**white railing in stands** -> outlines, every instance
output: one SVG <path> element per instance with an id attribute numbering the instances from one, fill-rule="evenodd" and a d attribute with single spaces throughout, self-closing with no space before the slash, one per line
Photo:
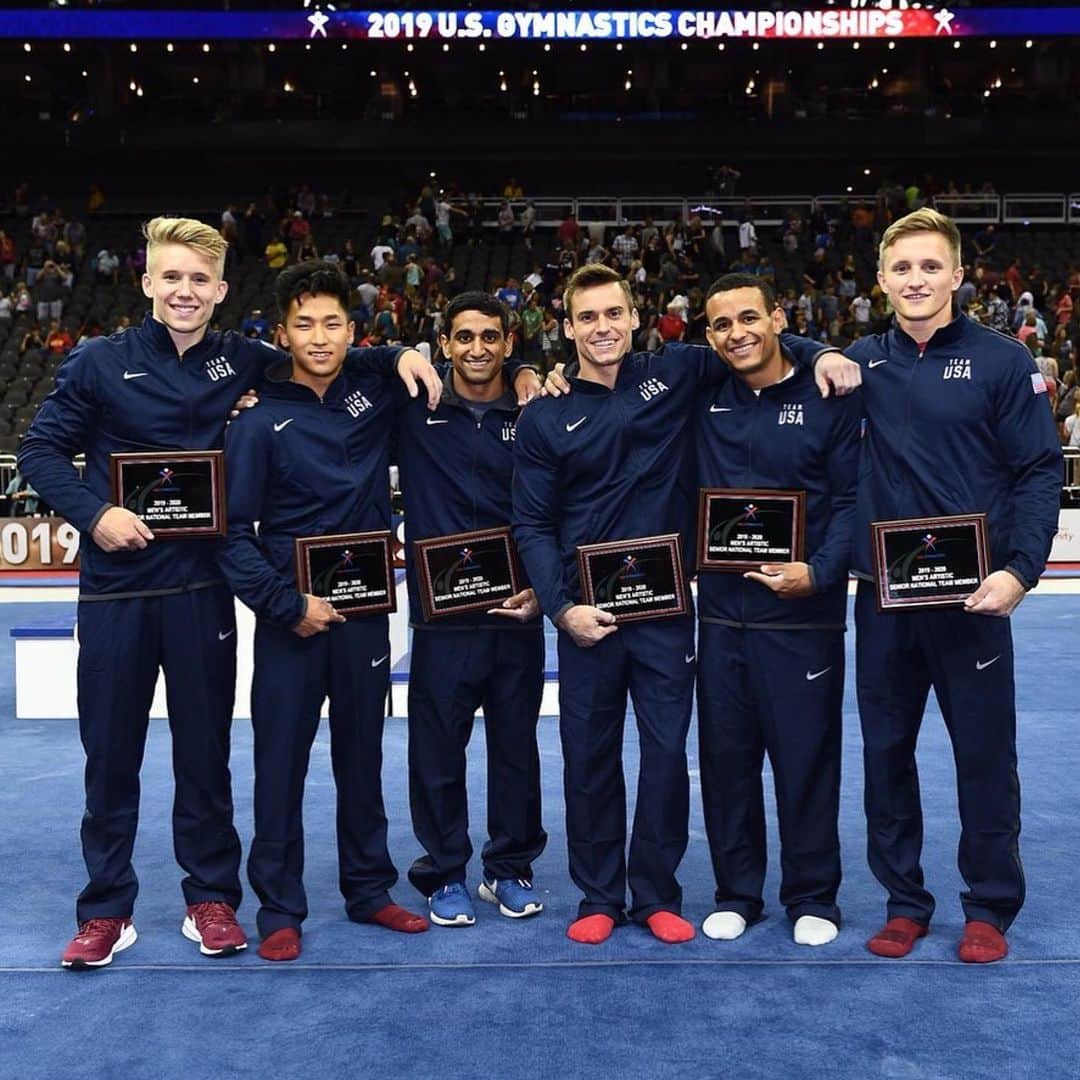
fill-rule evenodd
<path id="1" fill-rule="evenodd" d="M 509 200 L 517 218 L 530 200 L 537 211 L 536 225 L 540 227 L 557 227 L 572 210 L 581 224 L 600 224 L 607 227 L 644 223 L 647 217 L 660 226 L 680 214 L 685 221 L 696 212 L 709 227 L 714 224 L 719 211 L 724 227 L 736 228 L 745 209 L 750 206 L 755 224 L 768 227 L 780 226 L 788 209 L 797 208 L 807 216 L 816 202 L 830 219 L 839 216 L 845 203 L 850 210 L 862 201 L 872 208 L 876 197 L 873 193 L 811 194 L 754 197 L 701 195 L 683 198 L 634 196 L 622 198 L 597 196 L 524 198 Z M 1014 193 L 1002 194 L 944 194 L 934 197 L 933 204 L 963 225 L 990 224 L 1058 224 L 1080 226 L 1080 193 Z M 503 199 L 486 197 L 482 199 L 485 226 L 494 226 Z"/>

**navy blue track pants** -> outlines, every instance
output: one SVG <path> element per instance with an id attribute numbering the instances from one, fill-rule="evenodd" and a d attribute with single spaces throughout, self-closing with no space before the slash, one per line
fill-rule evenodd
<path id="1" fill-rule="evenodd" d="M 86 805 L 80 834 L 89 880 L 76 902 L 78 922 L 97 917 L 129 917 L 139 889 L 132 858 L 139 813 L 140 781 L 150 710 L 159 668 L 165 673 L 175 788 L 172 819 L 175 855 L 185 874 L 181 885 L 186 904 L 224 900 L 235 908 L 240 905 L 240 843 L 234 827 L 229 764 L 231 723 L 236 681 L 236 627 L 233 596 L 222 586 L 162 596 L 80 602 L 78 609 L 79 654 L 77 668 L 79 728 L 86 755 L 85 781 Z"/>
<path id="2" fill-rule="evenodd" d="M 838 829 L 844 665 L 844 633 L 838 630 L 741 629 L 702 621 L 698 632 L 698 710 L 700 771 L 705 821 L 716 884 L 716 909 L 737 912 L 750 924 L 763 912 L 763 888 L 766 871 L 766 831 L 762 773 L 766 752 L 773 772 L 781 846 L 780 900 L 792 921 L 806 914 L 840 922 L 836 899 L 841 877 Z"/>
<path id="3" fill-rule="evenodd" d="M 570 874 L 584 894 L 578 915 L 604 913 L 622 922 L 629 883 L 632 919 L 642 922 L 658 910 L 680 913 L 682 892 L 675 875 L 688 843 L 689 784 L 686 755 L 686 742 L 693 701 L 695 664 L 694 619 L 686 617 L 625 624 L 591 648 L 579 648 L 566 633 L 559 631 L 560 717 Z M 636 802 L 628 860 L 626 849 L 627 813 L 622 751 L 628 693 L 633 705 L 639 736 L 640 754 Z"/>
<path id="4" fill-rule="evenodd" d="M 519 878 L 532 881 L 532 865 L 544 849 L 547 838 L 541 824 L 540 768 L 536 732 L 543 687 L 544 642 L 542 625 L 534 628 L 417 630 L 413 632 L 408 700 L 410 804 L 415 835 L 426 852 L 409 869 L 410 882 L 426 897 L 447 883 L 464 882 L 473 847 L 470 842 L 466 780 L 466 750 L 471 737 L 476 709 L 483 707 L 487 760 L 487 840 L 481 852 L 483 871 L 489 879 Z"/>
<path id="5" fill-rule="evenodd" d="M 309 911 L 302 879 L 304 863 L 302 804 L 311 748 L 319 725 L 322 702 L 329 696 L 330 753 L 337 794 L 337 833 L 339 884 L 350 918 L 360 921 L 390 902 L 389 891 L 398 878 L 387 849 L 387 824 L 381 788 L 382 742 L 390 658 L 387 617 L 377 615 L 332 625 L 329 631 L 302 639 L 291 631 L 260 621 L 256 628 L 252 710 L 255 763 L 255 834 L 248 861 L 249 879 L 260 900 L 257 928 L 264 937 L 286 926 L 299 928 Z"/>
<path id="6" fill-rule="evenodd" d="M 925 887 L 921 861 L 923 822 L 915 749 L 929 690 L 933 686 L 952 744 L 956 770 L 961 828 L 958 862 L 967 889 L 960 895 L 966 919 L 984 921 L 1006 931 L 1024 902 L 1025 882 L 1019 853 L 1020 793 L 1017 769 L 1014 668 L 1010 620 L 949 609 L 878 613 L 872 583 L 860 580 L 856 604 L 857 687 L 864 746 L 865 794 L 870 869 L 889 893 L 887 913 L 928 924 L 934 910 L 934 898 Z"/>

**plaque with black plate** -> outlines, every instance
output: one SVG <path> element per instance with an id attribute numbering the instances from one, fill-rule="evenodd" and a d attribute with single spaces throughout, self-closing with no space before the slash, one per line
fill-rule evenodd
<path id="1" fill-rule="evenodd" d="M 618 623 L 687 615 L 689 608 L 681 550 L 681 538 L 675 534 L 582 545 L 577 548 L 583 602 L 614 614 Z"/>
<path id="2" fill-rule="evenodd" d="M 700 490 L 697 545 L 698 570 L 740 572 L 759 568 L 762 563 L 784 563 L 804 560 L 806 497 L 805 491 L 750 488 L 740 489 L 705 488 Z"/>
<path id="3" fill-rule="evenodd" d="M 324 598 L 342 615 L 371 615 L 396 611 L 396 592 L 391 550 L 391 534 L 388 530 L 371 532 L 295 538 L 295 551 L 298 589 L 304 593 Z"/>
<path id="4" fill-rule="evenodd" d="M 521 591 L 524 587 L 510 528 L 500 527 L 483 530 L 421 539 L 413 542 L 417 576 L 426 620 L 484 610 L 500 606 L 504 600 Z"/>
<path id="5" fill-rule="evenodd" d="M 110 468 L 114 503 L 136 514 L 154 533 L 157 539 L 217 538 L 226 533 L 224 455 L 220 450 L 205 451 L 174 451 L 117 453 L 110 455 Z"/>
<path id="6" fill-rule="evenodd" d="M 989 548 L 985 513 L 876 522 L 871 524 L 877 602 L 880 611 L 914 608 L 947 607 L 960 604 L 975 591 L 989 572 Z"/>

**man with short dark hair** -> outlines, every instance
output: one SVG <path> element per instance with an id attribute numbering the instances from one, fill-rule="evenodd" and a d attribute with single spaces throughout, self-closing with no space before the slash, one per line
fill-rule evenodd
<path id="1" fill-rule="evenodd" d="M 228 474 L 241 480 L 228 486 L 229 533 L 219 560 L 231 588 L 257 615 L 252 693 L 255 770 L 255 833 L 248 862 L 249 878 L 259 898 L 260 957 L 284 962 L 298 958 L 307 904 L 302 878 L 304 843 L 301 813 L 305 778 L 323 700 L 329 696 L 331 755 L 336 786 L 339 880 L 349 918 L 412 934 L 427 929 L 427 921 L 392 903 L 389 891 L 398 878 L 389 856 L 381 784 L 381 751 L 390 648 L 387 614 L 341 616 L 325 598 L 299 591 L 293 542 L 300 537 L 370 532 L 391 528 L 388 476 L 390 437 L 394 411 L 393 390 L 379 374 L 350 374 L 343 368 L 355 327 L 348 317 L 349 283 L 335 264 L 311 260 L 283 270 L 274 287 L 280 316 L 277 334 L 290 359 L 266 372 L 258 407 L 244 412 L 227 430 L 225 449 Z"/>
<path id="2" fill-rule="evenodd" d="M 820 946 L 836 937 L 841 915 L 835 900 L 841 878 L 838 821 L 847 582 L 860 437 L 861 404 L 858 396 L 824 401 L 816 389 L 811 364 L 796 362 L 780 345 L 784 317 L 771 287 L 756 276 L 731 274 L 716 281 L 706 295 L 707 340 L 733 373 L 697 404 L 695 433 L 698 482 L 702 488 L 787 490 L 805 492 L 805 555 L 792 561 L 768 561 L 743 573 L 701 571 L 698 580 L 698 713 L 702 798 L 716 884 L 715 911 L 704 921 L 703 932 L 713 939 L 733 940 L 761 916 L 766 865 L 765 817 L 761 773 L 767 751 L 774 779 L 781 840 L 781 901 L 787 910 L 796 944 Z"/>
<path id="3" fill-rule="evenodd" d="M 533 864 L 545 847 L 536 731 L 543 687 L 544 631 L 533 589 L 526 588 L 489 611 L 426 619 L 421 601 L 415 545 L 420 540 L 510 525 L 514 441 L 520 409 L 505 364 L 514 344 L 506 305 L 486 292 L 464 292 L 448 303 L 439 344 L 450 365 L 438 410 L 431 414 L 408 403 L 399 415 L 397 453 L 405 505 L 406 557 L 413 633 L 408 697 L 410 799 L 414 829 L 426 853 L 409 869 L 410 880 L 429 901 L 429 918 L 441 926 L 470 926 L 475 918 L 465 879 L 471 852 L 466 783 L 466 753 L 477 708 L 483 706 L 487 761 L 487 841 L 482 852 L 481 898 L 497 904 L 502 915 L 515 919 L 534 915 L 544 908 L 533 887 Z"/>

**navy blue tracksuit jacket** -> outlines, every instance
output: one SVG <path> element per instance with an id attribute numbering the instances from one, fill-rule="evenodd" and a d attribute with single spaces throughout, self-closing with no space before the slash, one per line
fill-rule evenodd
<path id="1" fill-rule="evenodd" d="M 796 366 L 788 378 L 755 394 L 740 377 L 731 377 L 697 405 L 695 434 L 699 484 L 703 487 L 789 489 L 807 492 L 805 552 L 815 592 L 807 598 L 786 600 L 741 573 L 702 571 L 698 580 L 698 714 L 702 792 L 719 909 L 737 912 L 750 923 L 761 915 L 766 864 L 765 820 L 761 776 L 764 753 L 768 752 L 774 776 L 782 845 L 780 897 L 792 920 L 808 914 L 840 922 L 836 896 L 840 880 L 839 842 L 837 833 L 844 670 L 843 640 L 862 417 L 861 396 L 821 399 L 810 366 Z"/>
<path id="2" fill-rule="evenodd" d="M 261 903 L 257 921 L 263 937 L 285 926 L 299 927 L 308 911 L 301 877 L 304 851 L 301 809 L 309 755 L 324 697 L 330 697 L 331 754 L 337 790 L 339 881 L 350 917 L 361 920 L 386 904 L 397 876 L 387 851 L 387 826 L 381 792 L 381 748 L 390 652 L 387 615 L 354 617 L 310 638 L 299 638 L 292 629 L 304 614 L 305 601 L 296 584 L 294 539 L 300 537 L 390 529 L 388 464 L 396 391 L 382 376 L 341 372 L 321 399 L 310 388 L 290 381 L 291 363 L 274 368 L 260 388 L 260 406 L 241 415 L 229 428 L 226 439 L 229 533 L 219 558 L 232 591 L 257 614 L 252 710 L 255 744 L 255 833 L 248 865 L 249 877 Z"/>
<path id="3" fill-rule="evenodd" d="M 1028 351 L 1018 342 L 958 315 L 921 347 L 897 325 L 886 334 L 860 339 L 848 353 L 863 369 L 863 397 L 868 423 L 857 495 L 854 567 L 867 579 L 872 573 L 870 523 L 877 520 L 982 512 L 987 513 L 992 569 L 1009 571 L 1030 589 L 1043 571 L 1057 527 L 1061 484 L 1061 451 L 1040 376 Z M 986 921 L 1005 931 L 1024 902 L 1024 880 L 1019 854 L 1019 784 L 1016 771 L 1013 653 L 1009 620 L 948 609 L 878 613 L 871 580 L 861 582 L 856 604 L 858 693 L 863 732 L 870 866 L 889 894 L 888 914 L 928 923 L 935 907 L 921 870 L 922 817 L 913 755 L 929 687 L 933 686 L 951 737 L 957 767 L 961 830 L 959 866 L 968 888 L 961 894 L 966 919 Z"/>
<path id="4" fill-rule="evenodd" d="M 136 828 L 141 763 L 149 710 L 159 667 L 164 669 L 168 690 L 176 788 L 173 822 L 176 855 L 186 874 L 182 885 L 187 904 L 220 899 L 239 905 L 239 841 L 233 828 L 229 768 L 229 732 L 235 687 L 235 625 L 233 603 L 215 559 L 218 543 L 211 540 L 154 540 L 142 551 L 104 552 L 91 540 L 92 529 L 111 504 L 109 454 L 130 451 L 220 449 L 230 408 L 244 390 L 254 385 L 278 351 L 232 332 L 209 334 L 180 357 L 165 326 L 148 315 L 139 327 L 78 345 L 58 370 L 55 389 L 42 404 L 20 449 L 20 468 L 49 503 L 81 530 L 78 688 L 80 733 L 87 756 L 83 851 L 91 879 L 77 902 L 77 919 L 131 915 L 138 887 L 131 860 Z M 399 349 L 366 350 L 349 361 L 392 371 Z M 87 457 L 84 477 L 73 467 L 72 457 L 81 452 Z"/>
<path id="5" fill-rule="evenodd" d="M 695 652 L 692 617 L 626 624 L 592 648 L 579 648 L 564 631 L 559 634 L 560 705 L 571 875 L 584 894 L 579 914 L 604 913 L 621 920 L 629 882 L 632 918 L 642 921 L 657 910 L 679 911 L 682 895 L 675 874 L 687 841 L 689 796 L 685 744 L 692 704 Z M 554 620 L 570 606 L 581 602 L 576 557 L 577 544 L 680 532 L 687 561 L 693 557 L 696 489 L 690 431 L 695 401 L 705 388 L 728 377 L 728 367 L 708 348 L 674 344 L 654 353 L 630 353 L 622 362 L 614 388 L 572 377 L 570 395 L 533 402 L 518 421 L 514 485 L 514 533 L 525 568 L 545 613 Z M 625 850 L 626 816 L 621 757 L 627 691 L 633 699 L 641 746 L 636 812 L 627 865 Z M 798 355 L 813 357 L 820 349 L 814 343 L 784 338 Z"/>
<path id="6" fill-rule="evenodd" d="M 426 853 L 410 868 L 409 878 L 425 897 L 449 882 L 463 881 L 472 851 L 468 833 L 466 754 L 476 708 L 484 707 L 487 750 L 487 841 L 481 853 L 487 879 L 532 879 L 532 864 L 545 847 L 546 835 L 541 826 L 540 772 L 535 734 L 543 686 L 544 641 L 541 618 L 526 624 L 480 612 L 425 621 L 415 571 L 414 543 L 421 539 L 510 525 L 514 442 L 519 409 L 508 376 L 500 399 L 478 408 L 455 393 L 453 373 L 447 372 L 440 406 L 432 413 L 421 400 L 405 400 L 398 415 L 397 454 L 405 506 L 406 558 L 413 635 L 409 687 L 409 730 L 410 798 L 414 829 Z"/>

